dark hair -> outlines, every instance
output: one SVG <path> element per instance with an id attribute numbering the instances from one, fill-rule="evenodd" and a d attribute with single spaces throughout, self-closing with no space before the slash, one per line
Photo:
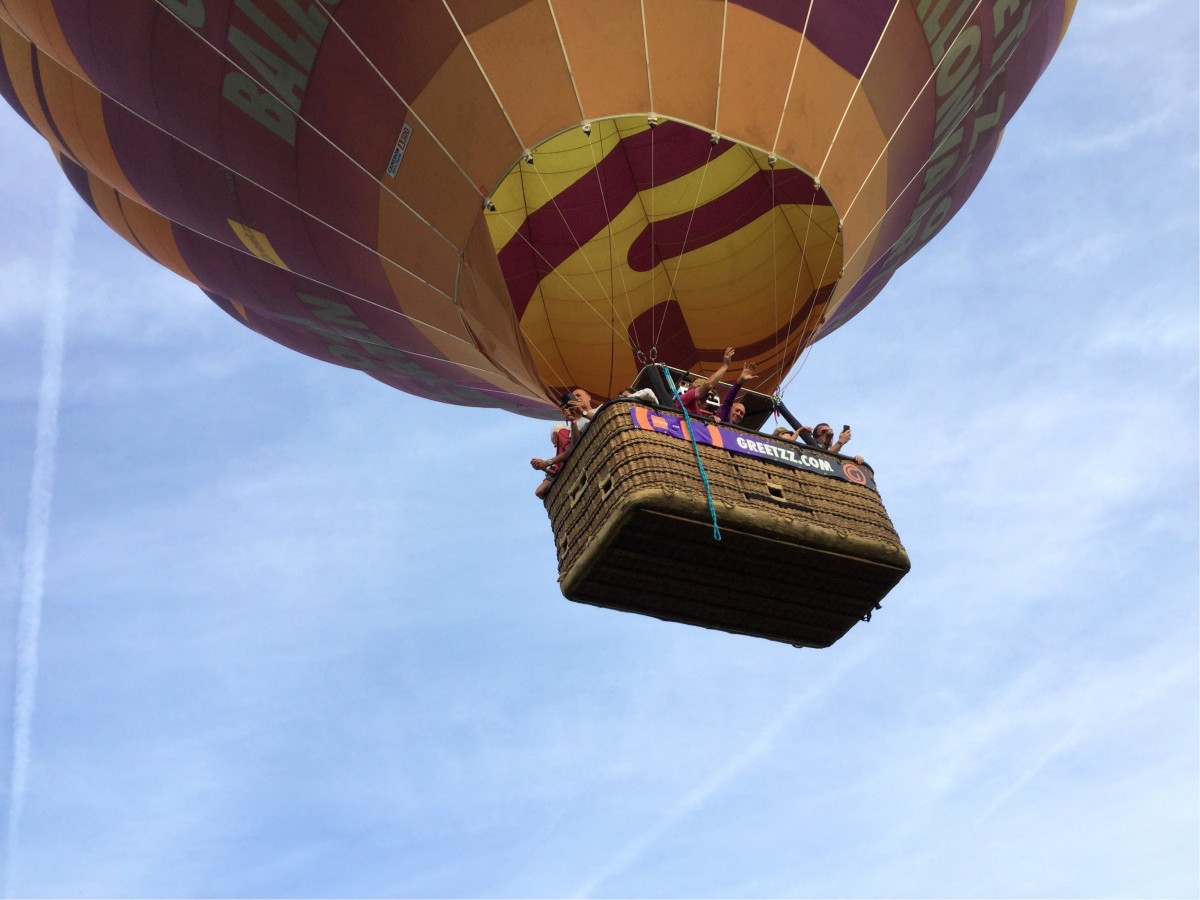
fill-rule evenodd
<path id="1" fill-rule="evenodd" d="M 833 431 L 832 427 L 827 423 L 822 422 L 817 424 L 813 429 L 814 434 L 819 429 L 823 426 L 830 429 L 831 434 Z"/>

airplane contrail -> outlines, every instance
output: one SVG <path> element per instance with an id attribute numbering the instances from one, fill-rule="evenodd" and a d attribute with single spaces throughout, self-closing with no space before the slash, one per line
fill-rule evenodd
<path id="1" fill-rule="evenodd" d="M 66 181 L 60 186 L 57 197 L 57 219 L 44 298 L 44 330 L 41 376 L 37 410 L 36 431 L 15 642 L 15 686 L 9 802 L 4 861 L 4 896 L 11 898 L 16 877 L 19 831 L 27 786 L 38 663 L 38 646 L 53 493 L 66 328 L 65 316 L 79 201 Z"/>

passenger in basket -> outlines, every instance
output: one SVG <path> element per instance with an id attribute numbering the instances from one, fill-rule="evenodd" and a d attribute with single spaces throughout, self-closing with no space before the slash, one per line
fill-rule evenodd
<path id="1" fill-rule="evenodd" d="M 800 441 L 810 446 L 836 453 L 840 453 L 841 449 L 851 440 L 852 434 L 850 427 L 845 424 L 836 442 L 833 439 L 833 429 L 826 423 L 820 423 L 813 427 L 801 425 L 794 433 L 778 427 L 774 432 L 775 436 L 795 441 Z M 862 456 L 854 456 L 855 463 L 863 464 L 864 460 Z"/>
<path id="2" fill-rule="evenodd" d="M 745 405 L 736 399 L 745 383 L 757 377 L 753 363 L 747 363 L 736 381 L 727 393 L 721 407 L 716 416 L 718 421 L 738 425 L 742 422 L 746 411 Z"/>
<path id="3" fill-rule="evenodd" d="M 568 407 L 573 407 L 578 411 L 577 426 L 580 434 L 591 424 L 591 419 L 598 410 L 594 408 L 592 397 L 586 390 L 577 387 L 570 390 L 570 395 L 573 399 L 568 403 Z"/>
<path id="4" fill-rule="evenodd" d="M 622 399 L 632 400 L 640 403 L 657 404 L 659 399 L 651 388 L 643 388 L 634 392 L 631 388 L 622 391 L 619 396 Z"/>
<path id="5" fill-rule="evenodd" d="M 726 374 L 735 352 L 734 348 L 730 347 L 725 351 L 721 367 L 711 376 L 699 376 L 681 386 L 680 401 L 689 414 L 709 418 L 713 415 L 704 405 L 715 384 Z"/>
<path id="6" fill-rule="evenodd" d="M 578 421 L 580 416 L 578 409 L 572 403 L 563 407 L 567 423 L 554 426 L 551 431 L 551 441 L 557 454 L 549 459 L 532 458 L 531 468 L 545 472 L 545 478 L 535 489 L 535 496 L 543 500 L 561 469 L 562 464 L 569 455 L 579 437 Z"/>

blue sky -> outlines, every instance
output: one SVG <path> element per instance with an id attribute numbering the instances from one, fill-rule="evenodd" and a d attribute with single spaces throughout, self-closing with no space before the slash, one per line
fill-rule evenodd
<path id="1" fill-rule="evenodd" d="M 1182 897 L 1200 894 L 1197 512 L 1197 13 L 1193 3 L 1081 2 L 1065 44 L 1009 129 L 994 163 L 969 205 L 854 322 L 815 347 L 785 397 L 800 418 L 852 423 L 914 564 L 881 612 L 828 651 L 810 651 L 571 604 L 558 594 L 552 539 L 527 459 L 546 450 L 543 424 L 497 412 L 432 405 L 263 341 L 110 233 L 68 191 L 43 142 L 4 106 L 0 117 L 0 571 L 6 884 L 11 896 L 395 896 Z"/>

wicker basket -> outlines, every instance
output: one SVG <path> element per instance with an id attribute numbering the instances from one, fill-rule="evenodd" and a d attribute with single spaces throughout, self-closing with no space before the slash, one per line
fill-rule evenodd
<path id="1" fill-rule="evenodd" d="M 636 426 L 633 403 L 618 400 L 599 411 L 550 491 L 547 506 L 556 540 L 561 590 L 574 601 L 810 647 L 828 647 L 870 614 L 911 565 L 875 489 L 705 444 L 700 447 L 722 538 L 716 542 L 706 494 L 690 441 Z M 840 465 L 842 457 L 805 448 L 804 453 Z M 740 432 L 759 441 L 795 448 L 750 432 Z"/>

